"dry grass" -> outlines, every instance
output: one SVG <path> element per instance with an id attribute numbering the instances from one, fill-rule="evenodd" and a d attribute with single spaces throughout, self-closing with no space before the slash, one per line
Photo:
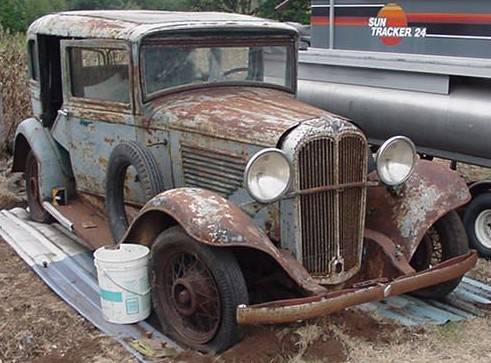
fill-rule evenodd
<path id="1" fill-rule="evenodd" d="M 0 153 L 5 151 L 8 142 L 13 138 L 17 124 L 31 113 L 31 109 L 29 95 L 27 85 L 27 70 L 26 59 L 25 34 L 11 34 L 5 31 L 0 28 L 0 88 L 3 107 L 3 115 L 0 115 L 0 146 Z"/>

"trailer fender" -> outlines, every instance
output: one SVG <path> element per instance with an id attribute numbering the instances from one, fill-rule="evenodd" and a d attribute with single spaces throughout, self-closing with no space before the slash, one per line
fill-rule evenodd
<path id="1" fill-rule="evenodd" d="M 440 218 L 449 212 L 467 203 L 471 197 L 465 181 L 455 172 L 442 165 L 424 160 L 419 160 L 416 165 L 414 173 L 403 186 L 398 189 L 391 189 L 385 186 L 380 186 L 368 189 L 367 198 L 367 207 L 366 224 L 367 228 L 383 233 L 390 238 L 409 261 L 414 253 L 428 228 Z"/>
<path id="2" fill-rule="evenodd" d="M 21 122 L 17 128 L 14 143 L 14 157 L 12 169 L 13 172 L 24 172 L 26 160 L 29 151 L 32 151 L 39 163 L 40 173 L 40 178 L 39 182 L 41 198 L 49 201 L 52 197 L 52 192 L 53 188 L 66 188 L 67 192 L 71 192 L 71 187 L 73 178 L 68 153 L 59 146 L 48 132 L 36 118 L 30 118 Z"/>
<path id="3" fill-rule="evenodd" d="M 486 180 L 481 180 L 473 183 L 469 185 L 469 190 L 473 198 L 484 192 L 488 192 L 491 191 L 491 180 L 489 179 L 484 179 Z"/>
<path id="4" fill-rule="evenodd" d="M 173 225 L 180 224 L 185 231 L 198 242 L 219 247 L 242 247 L 255 249 L 271 256 L 290 277 L 296 283 L 302 288 L 312 294 L 321 292 L 326 290 L 315 283 L 303 266 L 295 260 L 293 256 L 276 248 L 266 234 L 254 224 L 251 218 L 231 202 L 213 192 L 198 188 L 189 188 L 185 187 L 166 191 L 159 194 L 147 202 L 131 224 L 121 242 L 132 242 L 150 246 L 160 233 Z"/>

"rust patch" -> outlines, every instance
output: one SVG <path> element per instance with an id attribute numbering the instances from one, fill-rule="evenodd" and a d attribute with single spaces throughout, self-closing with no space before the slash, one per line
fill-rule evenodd
<path id="1" fill-rule="evenodd" d="M 414 173 L 398 192 L 391 192 L 385 185 L 368 189 L 366 224 L 367 228 L 383 233 L 400 246 L 407 260 L 412 256 L 427 229 L 445 214 L 468 202 L 470 198 L 470 194 L 464 180 L 453 171 L 439 164 L 421 160 L 417 164 Z"/>
<path id="2" fill-rule="evenodd" d="M 323 117 L 328 118 L 333 116 L 327 112 L 301 102 L 285 91 L 254 87 L 209 87 L 211 88 L 190 91 L 185 93 L 171 94 L 152 101 L 151 106 L 155 115 L 150 127 L 157 128 L 165 128 L 167 124 L 176 129 L 247 143 L 265 146 L 275 146 L 283 133 L 303 121 Z"/>
<path id="3" fill-rule="evenodd" d="M 145 221 L 145 216 L 157 211 L 169 215 L 179 223 L 190 236 L 203 243 L 218 246 L 230 246 L 255 248 L 273 257 L 285 271 L 298 285 L 311 294 L 317 294 L 327 291 L 323 287 L 317 284 L 305 269 L 289 252 L 277 249 L 263 231 L 256 227 L 252 219 L 236 206 L 217 194 L 207 190 L 196 188 L 178 188 L 161 193 L 150 200 L 140 212 L 129 228 L 123 241 L 136 241 L 140 243 L 150 245 L 156 236 L 147 226 L 140 226 L 140 221 Z"/>
<path id="4" fill-rule="evenodd" d="M 273 324 L 291 322 L 299 320 L 305 320 L 329 314 L 343 309 L 347 307 L 402 294 L 411 291 L 435 285 L 459 277 L 472 268 L 477 260 L 477 251 L 471 251 L 467 254 L 450 259 L 437 265 L 432 268 L 413 275 L 403 276 L 387 283 L 381 283 L 376 286 L 358 289 L 348 289 L 331 292 L 322 295 L 304 298 L 277 301 L 250 306 L 240 305 L 237 310 L 237 320 L 239 324 Z"/>

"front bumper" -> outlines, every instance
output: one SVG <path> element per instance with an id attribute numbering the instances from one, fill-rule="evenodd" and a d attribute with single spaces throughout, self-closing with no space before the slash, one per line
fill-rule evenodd
<path id="1" fill-rule="evenodd" d="M 303 298 L 276 301 L 251 306 L 241 305 L 237 308 L 237 323 L 242 324 L 275 324 L 292 322 L 309 319 L 329 314 L 351 306 L 384 299 L 386 297 L 398 295 L 439 284 L 460 277 L 474 266 L 477 261 L 477 252 L 473 250 L 467 254 L 450 259 L 439 264 L 430 269 L 409 275 L 405 275 L 386 283 L 381 283 L 371 287 L 346 289 L 331 292 L 321 295 Z"/>

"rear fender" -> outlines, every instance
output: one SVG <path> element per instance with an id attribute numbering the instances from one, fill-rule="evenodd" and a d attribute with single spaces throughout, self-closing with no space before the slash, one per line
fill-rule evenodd
<path id="1" fill-rule="evenodd" d="M 380 186 L 368 189 L 366 224 L 367 228 L 383 233 L 393 241 L 400 249 L 409 262 L 428 228 L 447 213 L 467 203 L 471 197 L 465 181 L 455 172 L 442 165 L 428 161 L 419 160 L 416 165 L 414 173 L 398 192 L 389 189 L 385 186 Z"/>
<path id="2" fill-rule="evenodd" d="M 30 118 L 21 122 L 17 128 L 14 143 L 14 156 L 12 172 L 24 172 L 27 154 L 32 150 L 39 164 L 39 183 L 41 196 L 43 200 L 50 200 L 52 197 L 52 192 L 53 188 L 66 188 L 69 193 L 71 192 L 72 178 L 71 165 L 69 160 L 68 153 L 59 146 L 52 137 L 47 129 L 35 118 Z"/>
<path id="3" fill-rule="evenodd" d="M 250 217 L 228 200 L 210 191 L 197 188 L 178 188 L 163 192 L 148 201 L 131 224 L 121 242 L 134 242 L 150 246 L 158 235 L 167 228 L 178 223 L 192 237 L 197 241 L 204 244 L 221 247 L 244 247 L 258 250 L 271 256 L 290 277 L 303 289 L 312 293 L 318 293 L 325 290 L 321 286 L 317 285 L 303 266 L 296 261 L 292 255 L 275 247 L 266 234 L 256 226 Z"/>

